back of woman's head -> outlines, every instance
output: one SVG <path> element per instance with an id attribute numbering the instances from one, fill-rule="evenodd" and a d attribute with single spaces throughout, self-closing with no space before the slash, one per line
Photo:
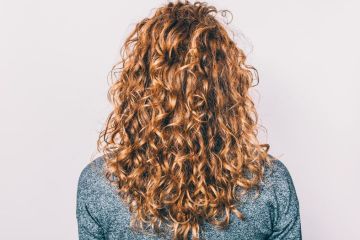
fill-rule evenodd
<path id="1" fill-rule="evenodd" d="M 114 107 L 98 140 L 98 149 L 103 152 L 106 163 L 107 177 L 118 186 L 119 194 L 129 205 L 129 209 L 132 214 L 131 226 L 136 230 L 144 230 L 150 227 L 157 234 L 172 232 L 173 239 L 187 239 L 191 232 L 193 239 L 198 239 L 201 223 L 204 219 L 222 229 L 228 225 L 231 212 L 241 219 L 245 217 L 234 205 L 241 199 L 242 194 L 259 185 L 264 174 L 264 163 L 269 162 L 268 144 L 259 144 L 257 137 L 258 119 L 254 104 L 248 92 L 257 76 L 256 69 L 245 63 L 246 57 L 229 36 L 225 28 L 215 17 L 220 12 L 215 7 L 199 2 L 177 1 L 158 8 L 154 15 L 139 22 L 126 40 L 122 48 L 122 57 L 120 62 L 114 66 L 113 70 L 118 70 L 116 79 L 109 88 L 108 97 Z"/>

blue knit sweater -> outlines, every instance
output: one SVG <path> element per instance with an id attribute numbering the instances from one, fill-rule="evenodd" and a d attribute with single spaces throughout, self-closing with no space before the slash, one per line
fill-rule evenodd
<path id="1" fill-rule="evenodd" d="M 254 240 L 269 239 L 267 240 L 280 239 L 302 239 L 300 215 L 299 210 L 299 202 L 292 179 L 288 170 L 282 162 L 278 159 L 273 162 L 272 168 L 267 167 L 265 170 L 265 178 L 261 185 L 261 195 L 257 198 L 247 197 L 238 208 L 245 216 L 244 221 L 238 219 L 235 215 L 231 214 L 229 229 L 223 230 L 215 229 L 212 225 L 206 222 L 200 232 L 200 239 L 215 240 L 229 239 Z M 132 232 L 129 227 L 130 217 L 128 209 L 120 199 L 116 193 L 115 187 L 109 184 L 103 174 L 104 164 L 104 160 L 102 156 L 89 163 L 82 171 L 78 181 L 76 218 L 77 217 L 79 240 L 86 240 L 104 239 L 111 240 L 127 239 L 136 240 L 162 239 L 162 238 L 150 236 Z M 166 239 L 171 239 L 170 233 Z"/>

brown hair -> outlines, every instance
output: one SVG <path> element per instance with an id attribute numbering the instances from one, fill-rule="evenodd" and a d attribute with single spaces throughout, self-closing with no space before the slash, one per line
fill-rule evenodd
<path id="1" fill-rule="evenodd" d="M 106 177 L 118 187 L 118 193 L 127 204 L 132 215 L 130 224 L 134 230 L 146 232 L 145 229 L 150 227 L 158 236 L 172 230 L 173 239 L 187 239 L 191 231 L 192 239 L 199 239 L 201 222 L 205 220 L 219 228 L 225 228 L 229 223 L 231 211 L 240 219 L 244 219 L 244 215 L 234 206 L 245 192 L 254 187 L 258 190 L 264 171 L 264 163 L 270 163 L 269 145 L 258 143 L 258 115 L 248 92 L 258 75 L 255 68 L 245 63 L 246 57 L 243 51 L 236 46 L 224 27 L 216 18 L 216 14 L 220 11 L 204 2 L 175 1 L 170 2 L 156 10 L 154 15 L 139 22 L 126 40 L 121 50 L 121 61 L 113 66 L 111 73 L 115 73 L 116 77 L 108 92 L 108 98 L 114 107 L 107 119 L 105 128 L 101 132 L 97 143 L 98 150 L 103 152 L 106 163 Z M 240 189 L 243 194 L 237 194 Z"/>

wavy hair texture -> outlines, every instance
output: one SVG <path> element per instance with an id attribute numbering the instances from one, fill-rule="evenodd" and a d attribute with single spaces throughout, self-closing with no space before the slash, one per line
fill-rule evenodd
<path id="1" fill-rule="evenodd" d="M 159 236 L 172 233 L 172 239 L 188 239 L 191 233 L 193 239 L 198 239 L 203 220 L 220 229 L 228 227 L 231 211 L 242 221 L 246 217 L 235 207 L 244 194 L 254 187 L 259 191 L 259 184 L 262 180 L 265 163 L 270 163 L 269 144 L 260 144 L 257 138 L 258 130 L 258 115 L 248 92 L 258 75 L 256 69 L 246 63 L 246 57 L 229 36 L 226 29 L 216 18 L 217 13 L 224 13 L 228 10 L 218 10 L 204 2 L 177 1 L 168 3 L 157 9 L 154 15 L 139 22 L 127 38 L 121 49 L 121 60 L 113 66 L 111 73 L 116 76 L 108 92 L 107 96 L 113 107 L 100 134 L 97 144 L 98 150 L 103 152 L 106 165 L 106 177 L 112 184 L 117 186 L 119 195 L 127 203 L 132 216 L 130 223 L 132 230 Z"/>

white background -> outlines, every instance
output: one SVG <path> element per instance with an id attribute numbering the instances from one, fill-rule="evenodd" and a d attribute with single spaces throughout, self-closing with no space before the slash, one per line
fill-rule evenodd
<path id="1" fill-rule="evenodd" d="M 106 96 L 108 85 L 106 77 L 112 66 L 119 58 L 119 51 L 124 39 L 138 21 L 152 13 L 154 9 L 166 1 L 39 1 L 15 1 L 0 1 L 0 160 L 0 225 L 1 239 L 77 239 L 77 226 L 75 212 L 77 180 L 82 169 L 96 154 L 96 139 L 110 109 Z M 237 37 L 238 44 L 243 47 L 249 55 L 249 62 L 259 70 L 260 84 L 253 93 L 259 112 L 261 123 L 267 130 L 268 134 L 262 133 L 260 137 L 271 145 L 271 153 L 283 161 L 291 173 L 300 202 L 303 239 L 360 239 L 359 156 L 360 93 L 359 74 L 360 63 L 359 2 L 350 0 L 314 1 L 275 0 L 271 1 L 219 1 L 208 1 L 220 9 L 228 9 L 234 14 L 230 28 L 245 35 L 250 45 Z"/>

